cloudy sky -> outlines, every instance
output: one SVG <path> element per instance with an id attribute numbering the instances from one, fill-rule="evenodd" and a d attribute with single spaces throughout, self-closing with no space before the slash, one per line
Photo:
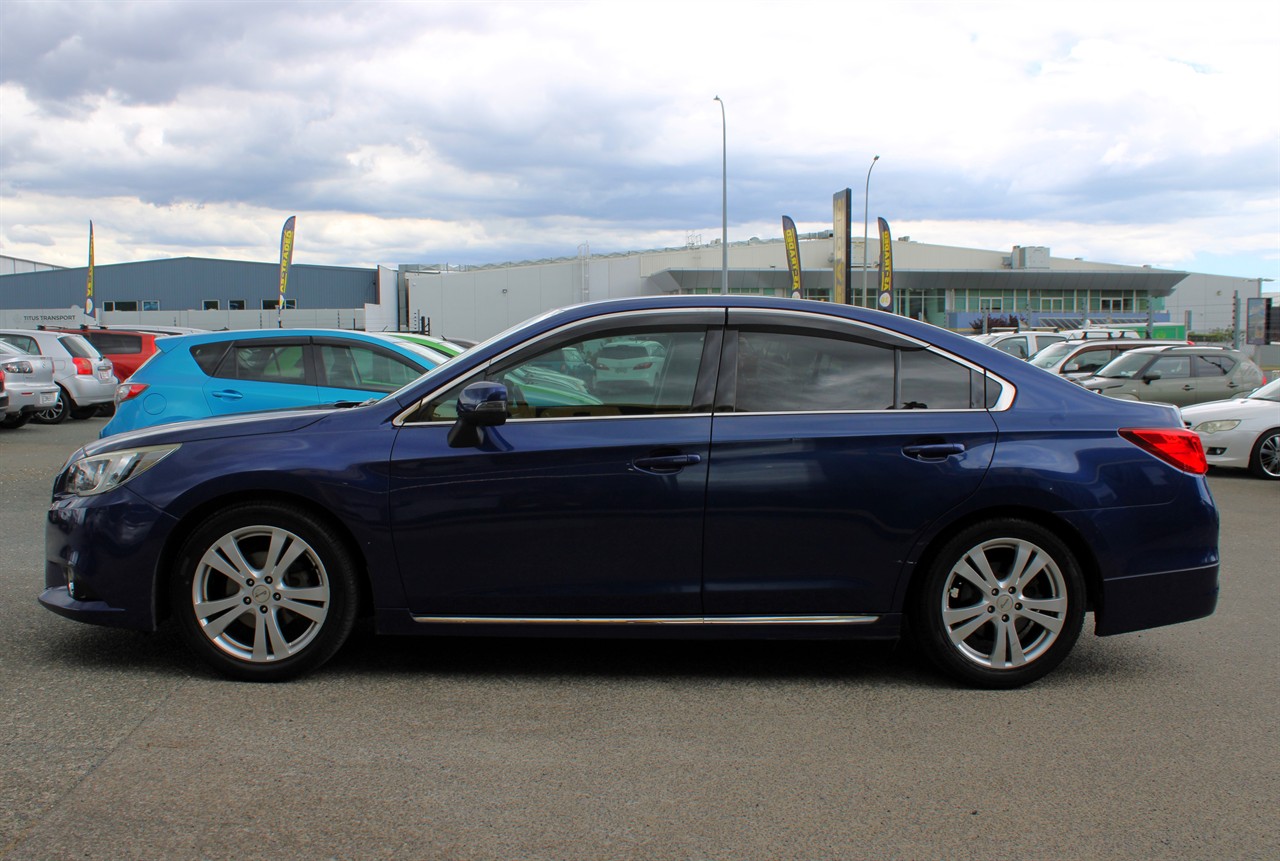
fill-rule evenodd
<path id="1" fill-rule="evenodd" d="M 805 231 L 831 228 L 831 194 L 849 186 L 859 210 L 872 157 L 869 211 L 919 242 L 1005 250 L 1015 245 L 1048 245 L 1054 255 L 1246 277 L 1280 278 L 1280 4 L 1256 2 L 860 2 L 820 3 L 606 2 L 74 2 L 0 1 L 0 254 L 68 266 L 84 265 L 91 219 L 99 264 L 180 256 L 274 260 L 284 218 L 298 215 L 295 262 L 358 266 L 407 263 L 479 263 L 574 255 L 584 242 L 596 253 L 676 246 L 721 235 L 721 97 L 727 130 L 729 239 L 778 237 L 784 213 Z"/>

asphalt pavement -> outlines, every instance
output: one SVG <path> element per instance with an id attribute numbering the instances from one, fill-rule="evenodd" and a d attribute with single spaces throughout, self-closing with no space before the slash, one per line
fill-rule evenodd
<path id="1" fill-rule="evenodd" d="M 1279 675 L 1280 485 L 1222 471 L 1209 478 L 1223 515 L 1222 595 L 1216 615 L 1196 622 L 1100 640 L 1089 621 L 1073 655 L 1046 680 L 1013 692 L 961 689 L 928 669 L 910 650 L 882 644 L 811 642 L 714 643 L 380 638 L 363 629 L 326 668 L 295 683 L 260 685 L 222 681 L 188 654 L 172 630 L 148 634 L 91 627 L 57 617 L 35 604 L 43 579 L 43 523 L 52 477 L 76 446 L 96 436 L 101 419 L 0 432 L 0 856 L 4 859 L 780 859 L 931 858 L 1272 859 L 1280 857 Z"/>

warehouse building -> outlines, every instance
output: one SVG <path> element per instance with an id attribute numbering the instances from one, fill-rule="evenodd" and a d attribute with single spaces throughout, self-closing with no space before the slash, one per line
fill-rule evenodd
<path id="1" fill-rule="evenodd" d="M 574 257 L 484 265 L 412 264 L 371 269 L 294 264 L 290 269 L 285 309 L 277 313 L 279 267 L 274 263 L 182 258 L 95 266 L 95 298 L 100 322 L 116 325 L 175 325 L 211 329 L 316 326 L 373 330 L 427 330 L 446 337 L 480 340 L 545 310 L 584 301 L 640 295 L 719 293 L 722 275 L 722 246 L 691 237 L 684 247 L 594 255 L 585 244 Z M 1073 328 L 1085 323 L 1168 324 L 1201 333 L 1233 329 L 1236 303 L 1260 296 L 1261 281 L 1053 257 L 1043 246 L 1015 246 L 1008 252 L 930 245 L 902 237 L 892 243 L 896 311 L 957 331 L 1007 324 Z M 77 325 L 84 322 L 86 267 L 62 269 L 2 257 L 0 267 L 0 326 Z M 752 240 L 728 245 L 728 292 L 790 296 L 791 280 L 782 239 Z M 834 288 L 835 243 L 830 231 L 800 237 L 803 297 L 830 302 Z M 879 278 L 876 241 L 864 265 L 861 240 L 851 242 L 849 286 L 854 304 L 873 305 Z"/>

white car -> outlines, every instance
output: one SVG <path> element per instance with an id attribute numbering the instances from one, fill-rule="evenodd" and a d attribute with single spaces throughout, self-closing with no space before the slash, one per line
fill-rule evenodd
<path id="1" fill-rule="evenodd" d="M 1205 403 L 1184 407 L 1181 412 L 1185 425 L 1199 435 L 1206 452 L 1207 460 L 1210 466 L 1245 469 L 1264 479 L 1280 480 L 1280 378 L 1243 397 Z"/>
<path id="2" fill-rule="evenodd" d="M 596 384 L 601 390 L 636 389 L 652 391 L 655 386 L 664 365 L 666 352 L 662 344 L 651 340 L 620 340 L 605 344 L 596 355 L 595 363 L 596 373 Z"/>
<path id="3" fill-rule="evenodd" d="M 977 341 L 988 345 L 1021 359 L 1028 359 L 1047 346 L 1067 340 L 1067 336 L 1057 333 L 1023 331 L 1021 332 L 1001 332 L 970 336 Z"/>

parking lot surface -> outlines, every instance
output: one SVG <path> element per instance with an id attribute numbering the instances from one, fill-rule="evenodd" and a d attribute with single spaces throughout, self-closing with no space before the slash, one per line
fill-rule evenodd
<path id="1" fill-rule="evenodd" d="M 1280 858 L 1280 796 L 1277 563 L 1280 487 L 1239 473 L 1212 473 L 1210 486 L 1222 510 L 1222 595 L 1216 615 L 1196 622 L 1106 639 L 1093 637 L 1091 621 L 1065 665 L 1037 684 L 1009 692 L 963 690 L 931 671 L 907 649 L 877 644 L 829 642 L 717 643 L 377 638 L 365 629 L 323 670 L 296 683 L 259 685 L 223 681 L 185 652 L 172 629 L 150 635 L 92 627 L 57 618 L 35 604 L 43 579 L 43 521 L 53 475 L 76 446 L 96 437 L 102 418 L 0 432 L 0 691 L 0 858 L 408 858 L 1135 858 Z"/>

